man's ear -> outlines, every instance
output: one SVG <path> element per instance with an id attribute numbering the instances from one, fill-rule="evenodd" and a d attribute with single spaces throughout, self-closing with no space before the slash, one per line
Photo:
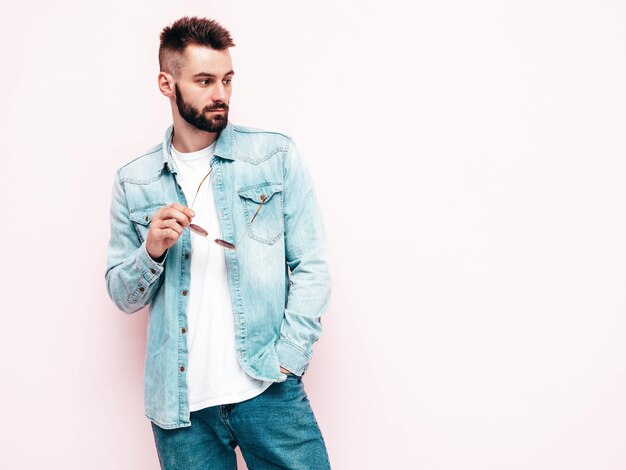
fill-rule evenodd
<path id="1" fill-rule="evenodd" d="M 175 92 L 174 87 L 174 82 L 173 77 L 169 73 L 165 72 L 159 72 L 157 79 L 158 81 L 158 86 L 162 94 L 168 97 L 173 96 Z"/>

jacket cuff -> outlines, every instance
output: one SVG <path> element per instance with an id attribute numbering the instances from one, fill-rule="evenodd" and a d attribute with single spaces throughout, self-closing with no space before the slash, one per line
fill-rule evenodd
<path id="1" fill-rule="evenodd" d="M 135 262 L 135 269 L 141 273 L 138 284 L 136 286 L 133 292 L 130 293 L 128 300 L 129 303 L 136 303 L 146 295 L 153 284 L 157 281 L 164 270 L 164 261 L 167 256 L 167 251 L 165 254 L 162 261 L 160 263 L 153 260 L 147 251 L 144 240 L 141 247 L 136 251 Z"/>
<path id="2" fill-rule="evenodd" d="M 164 270 L 164 262 L 167 256 L 167 250 L 159 263 L 151 258 L 151 256 L 148 254 L 145 241 L 144 241 L 141 248 L 137 252 L 136 263 L 136 267 L 141 273 L 141 278 L 140 283 L 143 281 L 150 284 L 157 280 Z"/>
<path id="3" fill-rule="evenodd" d="M 284 368 L 299 376 L 303 375 L 307 368 L 311 358 L 299 347 L 292 342 L 281 336 L 276 346 L 276 349 L 280 365 Z"/>

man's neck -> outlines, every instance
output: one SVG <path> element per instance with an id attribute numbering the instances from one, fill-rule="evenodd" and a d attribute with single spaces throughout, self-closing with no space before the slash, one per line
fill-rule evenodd
<path id="1" fill-rule="evenodd" d="M 200 150 L 209 146 L 218 138 L 219 132 L 208 132 L 197 129 L 185 122 L 179 123 L 175 122 L 172 139 L 172 144 L 177 151 L 184 153 L 194 152 Z"/>

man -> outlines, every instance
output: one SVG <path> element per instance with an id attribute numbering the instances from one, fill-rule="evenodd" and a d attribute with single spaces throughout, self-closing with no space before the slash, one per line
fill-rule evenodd
<path id="1" fill-rule="evenodd" d="M 228 48 L 234 46 L 229 32 L 213 20 L 184 17 L 163 29 L 160 38 L 158 87 L 171 103 L 173 123 L 166 131 L 163 142 L 120 168 L 115 174 L 111 208 L 111 232 L 106 273 L 107 292 L 118 308 L 130 315 L 150 303 L 144 376 L 145 416 L 150 419 L 162 469 L 236 469 L 235 447 L 239 446 L 249 468 L 330 469 L 324 441 L 304 389 L 302 378 L 312 357 L 312 345 L 321 335 L 321 316 L 327 307 L 330 287 L 325 236 L 312 182 L 292 140 L 283 134 L 234 125 L 227 120 L 234 73 Z"/>

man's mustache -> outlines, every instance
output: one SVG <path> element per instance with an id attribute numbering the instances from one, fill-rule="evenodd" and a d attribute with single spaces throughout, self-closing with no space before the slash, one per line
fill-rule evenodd
<path id="1" fill-rule="evenodd" d="M 210 106 L 208 106 L 203 109 L 203 112 L 206 112 L 220 110 L 228 110 L 229 108 L 230 107 L 226 104 L 222 104 L 220 105 L 208 107 Z"/>

